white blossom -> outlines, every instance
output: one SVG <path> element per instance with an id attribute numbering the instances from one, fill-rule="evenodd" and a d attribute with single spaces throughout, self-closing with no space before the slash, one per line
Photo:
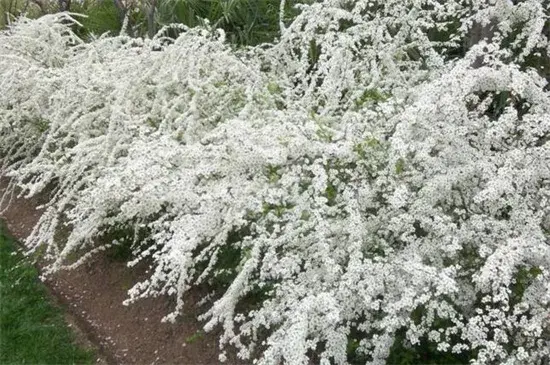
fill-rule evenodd
<path id="1" fill-rule="evenodd" d="M 229 272 L 230 280 L 221 293 L 207 295 L 202 318 L 207 330 L 221 326 L 220 347 L 235 346 L 240 357 L 260 364 L 309 364 L 314 353 L 321 363 L 347 364 L 348 345 L 356 339 L 358 352 L 371 364 L 385 363 L 402 329 L 410 346 L 429 340 L 440 352 L 473 354 L 472 363 L 539 363 L 549 356 L 550 257 L 548 219 L 550 212 L 550 97 L 544 78 L 526 62 L 549 49 L 544 25 L 549 14 L 547 1 L 531 0 L 514 4 L 508 1 L 328 0 L 303 6 L 299 16 L 283 28 L 278 42 L 246 49 L 235 49 L 225 43 L 223 33 L 207 28 L 184 29 L 175 40 L 161 33 L 152 39 L 133 39 L 123 35 L 83 42 L 71 31 L 69 14 L 49 15 L 35 20 L 21 19 L 0 34 L 0 146 L 3 173 L 12 178 L 7 200 L 16 185 L 26 197 L 47 194 L 43 215 L 26 242 L 30 252 L 45 245 L 50 271 L 75 267 L 93 255 L 121 242 L 105 241 L 113 231 L 125 232 L 133 250 L 129 266 L 144 260 L 152 264 L 150 276 L 130 289 L 125 304 L 157 295 L 175 296 L 176 306 L 163 320 L 173 321 L 183 311 L 186 291 Z M 475 26 L 492 25 L 493 33 L 459 54 Z M 219 268 L 227 252 L 236 252 L 233 268 Z M 245 310 L 249 297 L 261 291 L 261 301 Z M 65 226 L 70 233 L 65 241 L 58 241 L 58 232 Z"/>

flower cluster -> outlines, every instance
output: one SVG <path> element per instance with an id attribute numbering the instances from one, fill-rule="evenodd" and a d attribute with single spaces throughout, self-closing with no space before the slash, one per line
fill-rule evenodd
<path id="1" fill-rule="evenodd" d="M 51 198 L 27 243 L 30 252 L 44 245 L 50 271 L 78 266 L 95 253 L 122 242 L 106 240 L 115 229 L 124 232 L 133 252 L 129 266 L 144 260 L 151 264 L 151 276 L 130 289 L 127 304 L 148 296 L 174 295 L 177 305 L 164 319 L 173 320 L 182 312 L 186 291 L 205 282 L 218 290 L 206 298 L 203 318 L 207 331 L 221 325 L 220 347 L 235 346 L 240 357 L 262 364 L 359 363 L 380 364 L 396 356 L 394 349 L 430 344 L 443 354 L 467 357 L 475 363 L 539 363 L 550 357 L 550 94 L 546 86 L 548 1 L 414 0 L 326 0 L 303 7 L 274 44 L 236 50 L 226 43 L 222 30 L 180 27 L 177 39 L 166 37 L 164 30 L 149 40 L 120 35 L 82 42 L 70 29 L 78 23 L 67 14 L 49 15 L 33 21 L 22 19 L 0 35 L 0 150 L 4 172 L 26 197 L 47 192 Z M 57 233 L 61 228 L 70 230 L 67 239 L 59 242 Z"/>

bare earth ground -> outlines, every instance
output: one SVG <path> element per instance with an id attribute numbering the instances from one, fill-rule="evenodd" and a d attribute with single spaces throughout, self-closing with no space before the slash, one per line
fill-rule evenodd
<path id="1" fill-rule="evenodd" d="M 176 324 L 161 323 L 161 318 L 172 310 L 173 305 L 167 297 L 145 299 L 129 306 L 122 306 L 123 300 L 127 298 L 127 291 L 132 284 L 143 278 L 146 273 L 146 267 L 129 268 L 122 262 L 117 262 L 98 256 L 77 269 L 56 274 L 45 282 L 54 298 L 66 309 L 69 325 L 76 328 L 77 338 L 82 345 L 95 348 L 98 355 L 97 363 L 120 364 L 166 364 L 203 365 L 218 364 L 217 333 L 211 333 L 189 340 L 201 327 L 195 318 L 199 312 L 194 308 L 200 292 L 190 292 L 186 302 L 191 302 Z M 12 235 L 22 241 L 29 235 L 41 214 L 35 207 L 44 202 L 39 198 L 28 199 L 14 199 L 8 209 L 2 214 Z M 0 197 L 7 186 L 7 181 L 3 179 L 0 183 Z M 236 364 L 236 361 L 229 360 L 226 364 Z"/>

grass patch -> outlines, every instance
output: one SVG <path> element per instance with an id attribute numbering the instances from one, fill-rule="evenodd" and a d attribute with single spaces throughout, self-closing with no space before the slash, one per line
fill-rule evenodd
<path id="1" fill-rule="evenodd" d="M 0 223 L 0 364 L 91 364 L 93 360 L 93 353 L 88 350 L 80 349 L 74 342 L 74 336 L 65 323 L 61 310 L 50 303 L 45 287 L 38 279 L 38 272 L 18 251 L 12 238 L 8 236 L 4 225 Z"/>

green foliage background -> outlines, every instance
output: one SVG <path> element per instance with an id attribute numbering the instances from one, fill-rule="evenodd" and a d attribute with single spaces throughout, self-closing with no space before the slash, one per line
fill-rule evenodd
<path id="1" fill-rule="evenodd" d="M 215 28 L 221 28 L 225 30 L 231 43 L 242 45 L 256 45 L 261 43 L 273 41 L 279 34 L 279 13 L 280 0 L 159 0 L 154 3 L 140 2 L 135 2 L 132 8 L 128 8 L 129 20 L 129 33 L 134 36 L 145 36 L 149 33 L 147 17 L 154 5 L 153 26 L 155 31 L 166 25 L 174 23 L 184 24 L 191 27 L 203 25 L 207 22 Z M 107 32 L 111 34 L 119 34 L 124 16 L 112 0 L 85 0 L 81 2 L 73 2 L 70 8 L 71 12 L 82 14 L 88 17 L 78 20 L 83 24 L 83 29 L 77 29 L 77 34 L 85 38 L 93 34 L 98 36 Z M 40 2 L 43 6 L 38 6 L 39 0 L 0 0 L 0 12 L 4 15 L 0 21 L 0 30 L 8 24 L 8 20 L 24 14 L 31 18 L 35 18 L 47 13 L 54 13 L 59 10 L 56 2 Z M 294 7 L 298 3 L 312 3 L 316 0 L 288 0 L 285 4 L 284 20 L 291 20 L 299 11 Z"/>

